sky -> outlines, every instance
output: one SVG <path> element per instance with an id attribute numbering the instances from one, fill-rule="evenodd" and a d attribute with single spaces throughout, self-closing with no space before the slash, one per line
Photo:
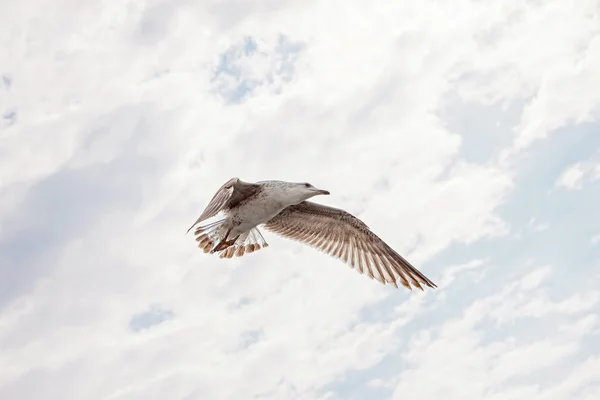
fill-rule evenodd
<path id="1" fill-rule="evenodd" d="M 392 1 L 240 0 L 154 0 L 138 1 L 23 0 L 0 5 L 0 398 L 26 400 L 302 399 L 593 400 L 600 398 L 600 17 L 599 0 Z M 439 286 L 423 292 L 385 286 L 302 244 L 263 232 L 270 248 L 227 261 L 203 253 L 187 230 L 222 183 L 235 176 L 249 182 L 270 179 L 307 182 L 332 192 L 317 201 L 352 212 Z"/>

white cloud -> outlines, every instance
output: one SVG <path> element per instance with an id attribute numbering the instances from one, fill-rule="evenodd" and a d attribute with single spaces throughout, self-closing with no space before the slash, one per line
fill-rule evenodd
<path id="1" fill-rule="evenodd" d="M 530 214 L 520 196 L 521 159 L 532 156 L 530 144 L 571 123 L 592 121 L 598 106 L 597 7 L 592 0 L 573 6 L 557 0 L 548 2 L 427 2 L 205 1 L 135 1 L 128 5 L 63 1 L 59 4 L 27 1 L 0 6 L 0 115 L 0 371 L 0 398 L 123 399 L 262 398 L 371 398 L 369 390 L 380 390 L 383 397 L 445 393 L 446 397 L 507 399 L 527 395 L 567 400 L 577 391 L 592 399 L 598 380 L 598 353 L 580 357 L 585 340 L 597 332 L 596 293 L 565 284 L 556 290 L 564 264 L 549 263 L 542 251 L 558 247 L 547 238 L 561 223 Z M 306 247 L 267 234 L 269 248 L 240 259 L 224 261 L 198 251 L 186 229 L 222 182 L 235 175 L 247 180 L 277 179 L 310 181 L 333 194 L 320 201 L 352 211 L 440 286 L 436 291 L 408 293 L 387 288 Z M 467 135 L 488 135 L 486 131 L 449 130 L 440 110 L 449 93 L 474 104 L 524 101 L 523 116 L 512 124 L 499 106 L 493 119 L 507 126 L 504 157 L 467 161 L 461 147 Z M 589 166 L 582 177 L 560 178 L 563 186 L 600 175 L 598 167 Z M 536 375 L 545 368 L 557 368 L 562 384 Z M 520 224 L 536 227 L 522 234 L 521 242 L 506 234 Z M 135 329 L 149 309 L 156 317 L 147 329 Z M 571 359 L 572 371 L 558 370 L 558 362 Z M 353 389 L 344 389 L 349 375 L 368 374 L 351 382 Z M 544 241 L 540 247 L 526 245 L 533 236 Z M 404 361 L 386 369 L 384 363 L 406 357 Z"/>
<path id="2" fill-rule="evenodd" d="M 582 180 L 584 176 L 585 171 L 580 163 L 569 166 L 569 168 L 563 172 L 557 181 L 556 185 L 564 187 L 568 189 L 580 189 L 582 184 Z"/>
<path id="3" fill-rule="evenodd" d="M 536 218 L 531 218 L 529 222 L 529 226 L 534 230 L 538 232 L 542 232 L 548 230 L 550 227 L 548 223 L 539 223 L 534 219 Z"/>
<path id="4" fill-rule="evenodd" d="M 567 167 L 561 174 L 557 180 L 556 185 L 558 187 L 562 187 L 573 190 L 582 188 L 584 184 L 595 180 L 600 179 L 600 162 L 596 163 L 592 162 L 578 162 Z"/>
<path id="5" fill-rule="evenodd" d="M 594 314 L 595 306 L 569 310 L 553 317 L 554 324 L 540 329 L 541 316 L 563 308 L 560 304 L 577 302 L 573 296 L 560 302 L 545 301 L 544 287 L 521 284 L 531 281 L 533 276 L 548 276 L 549 268 L 540 268 L 510 284 L 499 292 L 477 300 L 460 315 L 452 318 L 440 325 L 416 333 L 409 351 L 400 362 L 408 364 L 407 370 L 401 374 L 394 393 L 394 398 L 417 397 L 425 399 L 434 399 L 443 396 L 448 399 L 479 398 L 510 399 L 527 394 L 540 398 L 568 398 L 584 388 L 587 382 L 575 382 L 567 387 L 559 382 L 574 381 L 582 379 L 598 383 L 600 376 L 594 365 L 599 360 L 582 352 L 582 341 L 590 336 L 597 325 L 598 314 Z M 522 303 L 514 298 L 535 302 L 545 302 L 542 313 L 534 315 L 522 313 Z M 564 368 L 565 361 L 578 354 L 588 360 L 569 376 L 571 368 Z M 543 380 L 546 373 L 566 377 L 559 380 Z M 495 322 L 498 328 L 493 332 L 488 327 L 490 322 Z M 502 314 L 510 314 L 517 319 L 497 318 Z M 514 332 L 522 332 L 521 336 L 514 336 Z"/>

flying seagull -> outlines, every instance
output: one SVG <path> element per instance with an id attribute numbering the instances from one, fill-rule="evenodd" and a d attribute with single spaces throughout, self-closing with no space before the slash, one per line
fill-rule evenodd
<path id="1" fill-rule="evenodd" d="M 329 191 L 318 189 L 308 183 L 297 183 L 271 180 L 252 183 L 242 181 L 236 177 L 226 182 L 213 197 L 201 215 L 188 230 L 189 231 L 201 222 L 222 213 L 224 218 L 213 223 L 197 227 L 194 232 L 199 246 L 206 253 L 218 253 L 221 258 L 239 257 L 268 246 L 257 226 L 262 225 L 267 230 L 285 237 L 307 244 L 343 261 L 363 274 L 384 284 L 390 284 L 398 288 L 398 282 L 409 289 L 416 287 L 422 290 L 424 285 L 433 288 L 437 286 L 370 230 L 366 224 L 346 211 L 307 201 L 306 200 L 317 195 L 329 195 Z"/>

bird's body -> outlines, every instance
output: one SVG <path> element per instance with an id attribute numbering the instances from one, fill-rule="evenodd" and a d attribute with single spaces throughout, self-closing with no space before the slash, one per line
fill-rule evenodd
<path id="1" fill-rule="evenodd" d="M 306 243 L 342 260 L 370 277 L 397 287 L 397 281 L 411 290 L 411 285 L 422 289 L 421 284 L 431 287 L 437 286 L 433 283 L 378 237 L 360 220 L 343 210 L 305 201 L 316 195 L 329 195 L 328 191 L 318 189 L 308 183 L 297 183 L 278 181 L 264 181 L 253 183 L 244 182 L 237 178 L 232 178 L 219 189 L 201 215 L 190 229 L 205 220 L 222 213 L 224 218 L 216 222 L 198 227 L 195 231 L 196 239 L 204 252 L 219 253 L 221 258 L 229 258 L 243 255 L 268 246 L 257 227 L 262 224 L 268 230 L 286 237 Z"/>
<path id="2" fill-rule="evenodd" d="M 296 199 L 287 195 L 286 191 L 274 181 L 257 182 L 260 187 L 258 191 L 237 207 L 230 210 L 229 213 L 234 221 L 239 221 L 240 225 L 232 232 L 232 236 L 247 231 L 259 225 L 267 222 L 278 214 L 286 207 L 296 203 Z"/>

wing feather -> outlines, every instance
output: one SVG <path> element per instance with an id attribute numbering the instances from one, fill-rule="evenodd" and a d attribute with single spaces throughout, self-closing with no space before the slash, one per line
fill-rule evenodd
<path id="1" fill-rule="evenodd" d="M 196 225 L 201 222 L 205 220 L 213 217 L 219 213 L 231 198 L 234 190 L 234 186 L 235 182 L 239 180 L 238 178 L 232 178 L 220 187 L 202 213 L 194 223 L 188 230 L 188 232 Z"/>
<path id="2" fill-rule="evenodd" d="M 260 191 L 260 185 L 241 181 L 238 177 L 234 177 L 221 186 L 215 194 L 200 216 L 188 230 L 187 232 L 200 222 L 213 217 L 223 210 L 231 208 L 240 202 L 254 195 Z"/>
<path id="3" fill-rule="evenodd" d="M 360 220 L 349 213 L 343 210 L 306 201 L 297 205 L 288 207 L 265 224 L 265 229 L 284 237 L 305 243 L 343 261 L 361 273 L 376 279 L 384 284 L 390 284 L 398 287 L 397 282 L 410 289 L 414 287 L 423 290 L 423 285 L 433 288 L 437 286 L 375 234 Z"/>

